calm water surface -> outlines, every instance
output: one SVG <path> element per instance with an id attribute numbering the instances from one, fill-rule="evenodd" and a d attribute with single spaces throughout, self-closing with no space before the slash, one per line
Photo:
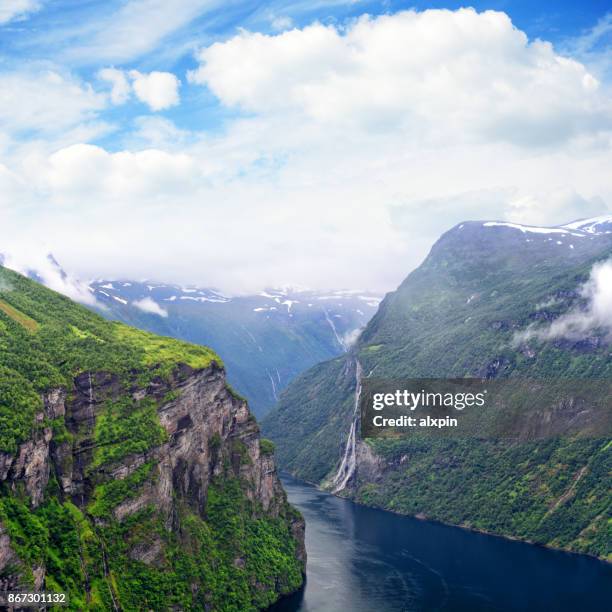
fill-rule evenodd
<path id="1" fill-rule="evenodd" d="M 342 500 L 283 475 L 282 480 L 292 504 L 299 508 L 306 520 L 306 544 L 308 555 L 307 581 L 304 589 L 273 608 L 274 612 L 305 611 L 311 612 L 460 611 L 465 612 L 494 611 L 583 612 L 612 610 L 612 566 L 588 557 L 574 555 L 396 515 L 378 510 L 358 506 L 350 501 Z"/>

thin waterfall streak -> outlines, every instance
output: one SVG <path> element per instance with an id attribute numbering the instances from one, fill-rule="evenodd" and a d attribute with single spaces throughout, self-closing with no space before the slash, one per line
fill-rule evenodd
<path id="1" fill-rule="evenodd" d="M 339 335 L 337 331 L 336 327 L 333 321 L 330 317 L 326 309 L 324 307 L 323 311 L 325 315 L 326 320 L 332 330 L 336 340 L 345 353 L 348 350 L 346 344 Z"/>
<path id="2" fill-rule="evenodd" d="M 273 396 L 275 401 L 278 401 L 278 397 L 276 387 L 274 380 L 274 379 L 269 371 L 267 371 L 269 379 L 271 383 Z"/>
<path id="3" fill-rule="evenodd" d="M 353 417 L 346 443 L 342 461 L 338 470 L 332 482 L 335 487 L 332 492 L 337 493 L 343 490 L 355 473 L 356 465 L 356 438 L 359 415 L 359 403 L 361 392 L 361 384 L 362 368 L 360 363 L 355 357 L 355 367 L 356 371 L 355 378 L 355 393 Z"/>

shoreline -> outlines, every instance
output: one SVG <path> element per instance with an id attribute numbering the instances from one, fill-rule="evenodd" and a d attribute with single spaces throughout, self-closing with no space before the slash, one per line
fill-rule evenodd
<path id="1" fill-rule="evenodd" d="M 361 507 L 374 509 L 389 513 L 397 516 L 409 518 L 425 522 L 434 523 L 448 527 L 461 529 L 467 531 L 484 535 L 521 543 L 561 553 L 590 558 L 612 566 L 612 559 L 608 559 L 591 554 L 532 541 L 515 536 L 491 532 L 486 530 L 459 524 L 449 523 L 436 519 L 430 518 L 423 514 L 417 515 L 408 514 L 378 506 L 369 505 L 358 501 L 348 496 L 344 496 L 330 491 L 322 487 L 318 484 L 300 478 L 288 471 L 284 470 L 280 470 L 280 477 L 284 474 L 293 478 L 301 483 L 309 485 L 324 493 L 349 501 Z"/>

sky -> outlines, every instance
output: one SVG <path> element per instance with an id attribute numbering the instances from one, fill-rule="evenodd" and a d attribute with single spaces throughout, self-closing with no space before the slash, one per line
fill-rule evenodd
<path id="1" fill-rule="evenodd" d="M 497 1 L 472 3 L 329 0 L 252 2 L 225 0 L 2 0 L 0 7 L 0 253 L 10 253 L 18 263 L 34 266 L 50 251 L 67 270 L 81 278 L 134 278 L 218 287 L 229 293 L 243 293 L 275 285 L 391 291 L 423 258 L 439 235 L 463 220 L 484 218 L 547 226 L 612 212 L 612 12 L 608 1 L 572 2 Z"/>

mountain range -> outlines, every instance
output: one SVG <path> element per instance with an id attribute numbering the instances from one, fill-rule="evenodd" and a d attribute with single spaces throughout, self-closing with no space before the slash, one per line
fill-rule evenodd
<path id="1" fill-rule="evenodd" d="M 98 280 L 89 284 L 89 289 L 96 300 L 96 309 L 107 318 L 117 320 L 157 333 L 212 347 L 223 359 L 227 369 L 229 382 L 247 399 L 254 413 L 260 417 L 278 401 L 279 394 L 294 377 L 316 363 L 336 356 L 348 350 L 355 337 L 376 311 L 381 298 L 373 293 L 353 291 L 333 291 L 325 292 L 287 288 L 266 290 L 254 295 L 226 296 L 212 289 L 147 282 Z"/>
<path id="2" fill-rule="evenodd" d="M 282 394 L 278 406 L 263 419 L 263 431 L 276 443 L 278 463 L 292 474 L 367 505 L 612 559 L 609 535 L 611 496 L 612 442 L 609 437 L 575 435 L 537 440 L 490 440 L 432 439 L 361 440 L 355 397 L 362 379 L 370 376 L 383 379 L 451 377 L 569 379 L 612 379 L 612 302 L 609 291 L 612 286 L 612 217 L 601 217 L 548 228 L 493 221 L 463 222 L 440 237 L 425 260 L 395 291 L 387 295 L 350 352 L 317 365 L 296 378 Z"/>
<path id="3" fill-rule="evenodd" d="M 381 296 L 372 292 L 351 290 L 320 291 L 287 287 L 267 289 L 252 295 L 227 296 L 214 289 L 147 281 L 98 279 L 90 282 L 70 277 L 53 256 L 49 255 L 40 265 L 31 267 L 15 266 L 16 270 L 49 287 L 65 293 L 88 306 L 109 320 L 118 320 L 145 330 L 214 348 L 224 361 L 230 384 L 249 401 L 250 409 L 260 417 L 277 402 L 279 394 L 295 376 L 315 364 L 341 354 L 347 350 L 377 309 Z M 7 257 L 6 265 L 11 267 L 12 259 Z"/>

